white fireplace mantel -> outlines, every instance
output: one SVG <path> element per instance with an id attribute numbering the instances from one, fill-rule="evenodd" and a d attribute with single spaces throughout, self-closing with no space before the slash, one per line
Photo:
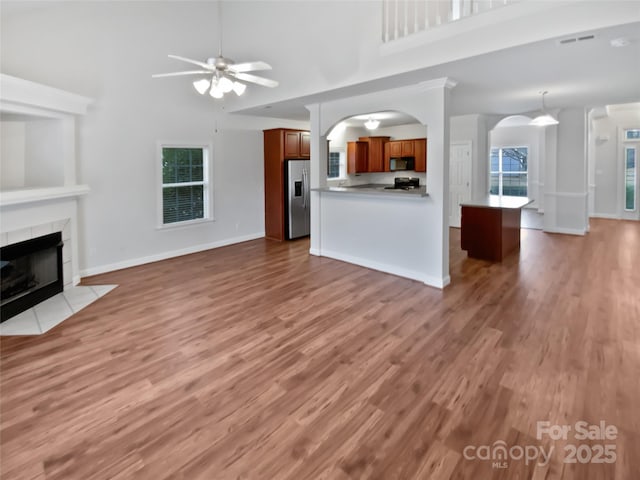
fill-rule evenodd
<path id="1" fill-rule="evenodd" d="M 30 188 L 18 189 L 12 190 L 0 191 L 0 207 L 17 205 L 54 200 L 71 197 L 76 197 L 86 195 L 90 190 L 87 185 L 75 185 L 73 186 Z"/>

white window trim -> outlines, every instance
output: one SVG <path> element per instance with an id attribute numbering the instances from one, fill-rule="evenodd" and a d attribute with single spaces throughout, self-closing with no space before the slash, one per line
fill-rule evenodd
<path id="1" fill-rule="evenodd" d="M 213 147 L 211 143 L 192 142 L 158 141 L 156 147 L 156 154 L 154 160 L 156 167 L 156 190 L 157 194 L 156 203 L 156 230 L 166 230 L 192 226 L 215 221 L 213 205 L 212 166 Z M 204 200 L 204 218 L 164 224 L 163 221 L 163 188 L 173 186 L 183 186 L 200 185 L 203 184 Z M 203 149 L 203 159 L 204 165 L 202 182 L 188 182 L 172 184 L 163 184 L 162 153 L 163 148 L 199 148 Z"/>
<path id="2" fill-rule="evenodd" d="M 339 177 L 327 177 L 327 182 L 345 180 L 347 179 L 346 153 L 345 147 L 337 147 L 335 148 L 331 148 L 329 153 L 338 153 L 340 158 L 339 159 Z"/>
<path id="3" fill-rule="evenodd" d="M 508 149 L 527 148 L 527 171 L 523 172 L 516 172 L 514 173 L 527 173 L 527 196 L 531 188 L 530 181 L 529 160 L 529 156 L 531 149 L 529 145 L 500 145 L 502 146 L 491 145 L 489 148 L 489 159 L 488 157 L 489 167 L 488 189 L 489 195 L 491 190 L 491 176 L 494 172 L 499 174 L 499 194 L 496 196 L 506 196 L 502 194 L 503 188 L 503 175 L 504 173 L 502 169 L 502 154 L 499 152 L 499 171 L 491 171 L 491 150 L 496 149 L 500 151 L 504 149 Z"/>
<path id="4" fill-rule="evenodd" d="M 621 128 L 621 133 L 620 138 L 621 136 L 621 141 L 627 143 L 635 143 L 640 142 L 640 138 L 632 138 L 630 139 L 626 137 L 626 132 L 630 130 L 639 130 L 639 128 L 637 127 L 628 127 L 624 128 Z"/>

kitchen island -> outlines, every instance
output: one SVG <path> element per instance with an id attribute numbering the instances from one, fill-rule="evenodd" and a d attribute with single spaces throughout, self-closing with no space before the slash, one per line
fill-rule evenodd
<path id="1" fill-rule="evenodd" d="M 520 242 L 521 209 L 533 201 L 525 197 L 518 197 L 490 195 L 480 200 L 462 203 L 461 234 L 461 248 L 467 251 L 469 257 L 493 261 L 500 261 L 509 254 L 519 250 Z"/>
<path id="2" fill-rule="evenodd" d="M 448 272 L 443 275 L 444 267 L 441 254 L 443 241 L 442 228 L 443 218 L 438 216 L 443 209 L 427 192 L 425 186 L 403 190 L 380 184 L 313 188 L 312 193 L 318 195 L 320 220 L 318 248 L 313 254 L 332 258 L 423 282 L 441 289 L 449 283 Z"/>

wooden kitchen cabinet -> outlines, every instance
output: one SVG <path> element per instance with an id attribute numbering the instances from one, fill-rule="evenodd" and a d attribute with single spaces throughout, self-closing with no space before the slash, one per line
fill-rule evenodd
<path id="1" fill-rule="evenodd" d="M 293 130 L 277 129 L 282 130 L 284 138 L 284 158 L 291 159 L 310 158 L 310 133 L 306 131 Z"/>
<path id="2" fill-rule="evenodd" d="M 401 143 L 401 156 L 404 157 L 409 157 L 414 156 L 414 140 L 403 140 L 399 143 Z"/>
<path id="3" fill-rule="evenodd" d="M 389 157 L 401 157 L 402 155 L 402 142 L 400 141 L 390 141 L 388 147 L 388 151 Z"/>
<path id="4" fill-rule="evenodd" d="M 285 160 L 310 158 L 310 133 L 305 131 L 286 129 L 271 129 L 263 131 L 264 137 L 264 184 L 265 206 L 265 237 L 280 241 L 285 240 L 286 213 L 285 206 Z"/>
<path id="5" fill-rule="evenodd" d="M 301 158 L 310 158 L 310 133 L 308 132 L 300 132 L 300 154 Z"/>
<path id="6" fill-rule="evenodd" d="M 427 139 L 417 139 L 413 141 L 414 145 L 415 169 L 416 172 L 426 172 L 427 166 L 426 151 L 426 147 Z"/>
<path id="7" fill-rule="evenodd" d="M 369 145 L 368 142 L 362 141 L 358 141 L 354 142 L 347 142 L 347 173 L 363 173 L 368 172 L 368 149 Z"/>
<path id="8" fill-rule="evenodd" d="M 384 152 L 386 143 L 388 143 L 391 137 L 379 136 L 374 137 L 360 137 L 358 141 L 363 141 L 368 143 L 368 157 L 367 172 L 385 172 L 385 156 Z"/>
<path id="9" fill-rule="evenodd" d="M 395 157 L 414 157 L 415 161 L 415 172 L 426 172 L 426 167 L 427 163 L 426 156 L 426 138 L 420 139 L 410 139 L 390 141 L 384 145 L 384 152 L 383 156 L 384 160 L 384 171 L 390 171 L 390 158 Z"/>

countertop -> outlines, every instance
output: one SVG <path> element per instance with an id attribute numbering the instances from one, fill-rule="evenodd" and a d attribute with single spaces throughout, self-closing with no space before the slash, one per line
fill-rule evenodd
<path id="1" fill-rule="evenodd" d="M 315 188 L 311 189 L 312 191 L 338 193 L 365 195 L 373 195 L 383 197 L 410 198 L 420 198 L 427 197 L 426 186 L 421 186 L 415 189 L 406 190 L 398 189 L 389 189 L 385 188 L 393 185 L 385 184 L 365 184 L 363 185 L 343 186 Z"/>
<path id="2" fill-rule="evenodd" d="M 510 209 L 519 209 L 533 202 L 533 200 L 526 197 L 505 196 L 489 195 L 480 200 L 464 202 L 459 205 L 463 206 Z"/>

